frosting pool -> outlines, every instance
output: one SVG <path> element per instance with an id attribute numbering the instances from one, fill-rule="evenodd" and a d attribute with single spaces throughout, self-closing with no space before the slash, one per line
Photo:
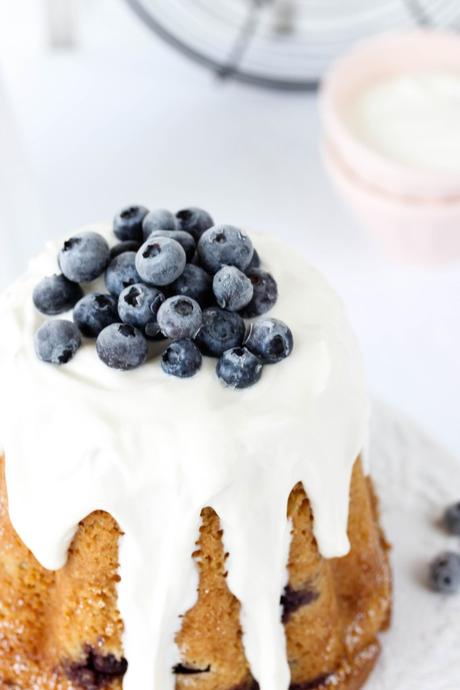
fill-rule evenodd
<path id="1" fill-rule="evenodd" d="M 130 665 L 124 680 L 124 690 L 173 688 L 172 665 L 178 660 L 173 640 L 181 615 L 196 599 L 197 572 L 191 556 L 198 533 L 200 508 L 211 505 L 221 517 L 226 551 L 230 551 L 228 583 L 241 602 L 245 649 L 253 674 L 263 690 L 284 690 L 290 683 L 279 601 L 287 576 L 286 567 L 290 529 L 286 516 L 287 498 L 296 481 L 303 481 L 314 511 L 314 532 L 324 557 L 344 556 L 350 548 L 346 534 L 351 470 L 365 440 L 368 412 L 360 355 L 340 301 L 321 276 L 278 240 L 268 237 L 251 235 L 264 263 L 279 283 L 279 300 L 269 315 L 283 319 L 293 330 L 295 344 L 292 356 L 276 366 L 266 366 L 259 384 L 239 392 L 223 388 L 215 378 L 215 360 L 205 359 L 202 370 L 192 379 L 180 380 L 166 376 L 155 358 L 136 371 L 120 372 L 109 369 L 98 359 L 93 342 L 86 342 L 69 365 L 54 367 L 36 360 L 32 335 L 44 320 L 31 303 L 32 289 L 41 277 L 56 272 L 57 243 L 52 243 L 32 262 L 26 274 L 0 296 L 0 378 L 3 392 L 0 401 L 0 439 L 5 455 L 11 521 L 22 539 L 45 568 L 56 569 L 65 565 L 68 547 L 80 520 L 97 508 L 112 514 L 125 534 L 121 541 L 119 603 L 125 626 L 124 649 Z M 90 227 L 110 238 L 109 225 Z"/>

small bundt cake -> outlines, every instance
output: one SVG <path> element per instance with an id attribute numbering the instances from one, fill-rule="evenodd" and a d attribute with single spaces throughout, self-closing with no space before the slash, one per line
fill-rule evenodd
<path id="1" fill-rule="evenodd" d="M 391 605 L 391 584 L 386 543 L 379 526 L 377 502 L 361 456 L 366 436 L 368 409 L 359 353 L 339 299 L 320 276 L 281 242 L 265 236 L 253 236 L 263 270 L 246 268 L 257 264 L 251 243 L 223 225 L 198 244 L 198 259 L 187 252 L 187 266 L 202 264 L 210 274 L 220 271 L 216 256 L 239 269 L 213 282 L 219 308 L 205 302 L 203 274 L 183 267 L 182 236 L 137 247 L 133 239 L 104 258 L 106 241 L 113 244 L 110 226 L 98 226 L 91 271 L 79 280 L 84 253 L 75 260 L 62 254 L 83 247 L 88 235 L 82 232 L 65 242 L 58 265 L 66 276 L 50 280 L 40 294 L 33 290 L 43 277 L 55 273 L 59 244 L 51 244 L 0 298 L 0 445 L 0 690 L 270 690 L 356 690 L 363 685 L 379 654 L 378 633 L 388 625 Z M 140 295 L 127 289 L 140 283 L 156 286 L 147 295 L 153 300 L 161 290 L 161 329 L 151 329 L 157 313 L 150 302 L 150 330 L 121 317 L 119 291 L 127 290 L 126 313 Z M 37 340 L 36 332 L 82 298 L 83 293 L 97 293 L 96 312 L 84 302 L 74 313 L 82 338 L 66 313 L 67 323 Z M 237 303 L 246 322 L 239 342 L 230 342 L 236 333 L 228 305 Z M 168 312 L 177 293 L 194 302 L 194 313 L 183 300 L 180 325 Z M 201 332 L 186 335 L 196 311 L 193 295 L 203 309 Z M 263 328 L 274 328 L 268 348 L 262 327 L 256 342 L 254 322 L 269 308 Z M 178 288 L 177 272 L 193 273 L 193 289 Z M 251 277 L 252 302 L 241 308 L 241 297 L 247 287 L 243 273 Z M 227 309 L 214 332 L 206 322 L 223 306 Z M 168 254 L 169 279 L 158 271 L 158 255 Z M 216 368 L 215 352 L 219 337 L 229 345 Z M 242 241 L 238 261 L 223 244 Z M 97 277 L 111 260 L 108 288 Z M 180 326 L 178 340 L 161 340 Z M 142 349 L 149 334 L 148 356 Z"/>

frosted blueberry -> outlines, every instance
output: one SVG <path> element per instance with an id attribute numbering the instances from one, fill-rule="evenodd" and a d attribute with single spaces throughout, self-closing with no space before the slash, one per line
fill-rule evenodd
<path id="1" fill-rule="evenodd" d="M 154 287 L 139 283 L 124 289 L 119 297 L 118 304 L 118 310 L 120 318 L 123 322 L 139 328 L 147 338 L 155 338 L 159 332 L 159 326 L 157 320 L 157 313 L 160 306 L 166 299 L 161 291 Z"/>
<path id="2" fill-rule="evenodd" d="M 176 230 L 176 221 L 174 215 L 169 211 L 165 209 L 156 209 L 149 212 L 143 219 L 143 238 L 145 242 L 148 239 L 151 233 L 158 230 L 167 231 L 172 231 Z"/>
<path id="3" fill-rule="evenodd" d="M 65 320 L 57 319 L 45 322 L 35 334 L 35 350 L 39 359 L 45 362 L 59 365 L 67 363 L 75 354 L 81 344 L 81 338 L 78 329 L 74 323 Z"/>
<path id="4" fill-rule="evenodd" d="M 259 381 L 262 373 L 263 366 L 259 358 L 244 347 L 235 347 L 223 353 L 219 359 L 217 364 L 216 371 L 218 376 L 227 386 L 240 389 L 251 386 Z"/>
<path id="5" fill-rule="evenodd" d="M 176 240 L 161 236 L 149 239 L 141 247 L 136 256 L 136 268 L 142 280 L 150 284 L 161 287 L 170 284 L 182 274 L 186 263 L 186 255 L 182 246 Z"/>
<path id="6" fill-rule="evenodd" d="M 176 214 L 176 220 L 177 228 L 191 234 L 197 242 L 203 233 L 214 225 L 214 222 L 210 215 L 203 209 L 196 207 L 191 207 L 178 211 Z"/>
<path id="7" fill-rule="evenodd" d="M 246 318 L 250 318 L 262 315 L 271 309 L 275 304 L 277 300 L 278 294 L 277 284 L 273 277 L 267 272 L 258 268 L 254 268 L 247 271 L 246 273 L 253 287 L 253 295 L 251 300 L 247 306 L 242 310 L 242 316 Z"/>
<path id="8" fill-rule="evenodd" d="M 75 306 L 73 314 L 74 321 L 83 335 L 90 338 L 96 338 L 104 328 L 113 323 L 119 321 L 116 298 L 112 295 L 98 292 L 100 293 L 91 293 L 82 298 Z"/>
<path id="9" fill-rule="evenodd" d="M 450 594 L 455 593 L 460 590 L 460 556 L 452 552 L 445 552 L 440 555 L 431 562 L 429 572 L 429 578 L 432 588 L 437 592 Z"/>
<path id="10" fill-rule="evenodd" d="M 213 284 L 213 291 L 218 305 L 222 308 L 232 311 L 239 311 L 249 303 L 253 296 L 253 285 L 250 279 L 244 273 L 234 266 L 224 266 L 214 275 Z"/>
<path id="11" fill-rule="evenodd" d="M 190 297 L 198 302 L 202 308 L 208 306 L 211 302 L 213 298 L 212 289 L 212 278 L 205 270 L 200 267 L 193 264 L 186 264 L 183 273 L 169 287 L 172 294 L 177 294 Z"/>
<path id="12" fill-rule="evenodd" d="M 35 306 L 41 313 L 49 315 L 55 315 L 60 314 L 72 308 L 75 304 L 83 295 L 83 291 L 79 284 L 68 280 L 64 275 L 60 274 L 43 278 L 37 285 L 33 292 L 33 301 Z"/>
<path id="13" fill-rule="evenodd" d="M 136 252 L 129 251 L 116 256 L 111 262 L 108 267 L 105 274 L 105 283 L 108 290 L 111 294 L 117 297 L 128 286 L 141 282 L 141 279 L 136 269 Z"/>
<path id="14" fill-rule="evenodd" d="M 109 245 L 103 237 L 97 233 L 93 232 L 84 232 L 76 235 L 65 241 L 63 246 L 59 253 L 58 260 L 61 271 L 69 280 L 79 283 L 83 283 L 93 281 L 103 273 L 109 261 L 110 253 Z"/>
<path id="15" fill-rule="evenodd" d="M 115 236 L 122 241 L 137 241 L 141 242 L 143 238 L 143 220 L 148 213 L 148 209 L 140 205 L 131 205 L 121 210 L 115 217 L 113 221 L 113 228 Z"/>
<path id="16" fill-rule="evenodd" d="M 172 342 L 163 354 L 161 365 L 163 370 L 168 374 L 183 378 L 191 377 L 200 369 L 202 362 L 202 356 L 198 348 L 192 340 L 188 339 L 180 339 Z"/>
<path id="17" fill-rule="evenodd" d="M 241 345 L 243 341 L 245 333 L 245 325 L 243 320 L 237 313 L 224 310 L 218 307 L 209 307 L 203 311 L 203 325 L 195 339 L 203 354 L 210 356 L 219 357 L 227 350 Z"/>
<path id="18" fill-rule="evenodd" d="M 246 270 L 253 256 L 253 248 L 251 240 L 239 229 L 230 225 L 217 225 L 207 230 L 200 238 L 198 245 L 198 253 L 202 266 L 211 273 L 216 273 L 222 266 L 227 265 L 235 266 L 242 271 Z"/>
<path id="19" fill-rule="evenodd" d="M 293 347 L 293 338 L 292 333 L 288 326 L 278 319 L 261 319 L 252 323 L 245 341 L 245 345 L 265 363 L 276 363 L 287 357 L 291 354 Z"/>
<path id="20" fill-rule="evenodd" d="M 198 332 L 202 324 L 202 311 L 198 303 L 191 298 L 179 295 L 171 297 L 164 302 L 159 308 L 157 316 L 158 323 L 161 331 L 166 337 L 174 339 L 194 338 Z"/>
<path id="21" fill-rule="evenodd" d="M 140 366 L 146 361 L 148 353 L 148 345 L 147 341 L 140 331 L 131 325 L 127 324 L 116 323 L 108 326 L 99 334 L 96 343 L 97 354 L 106 365 L 112 368 L 122 370 L 129 370 Z"/>

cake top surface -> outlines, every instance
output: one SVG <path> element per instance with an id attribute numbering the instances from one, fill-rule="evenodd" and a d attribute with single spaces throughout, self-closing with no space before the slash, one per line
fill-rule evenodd
<path id="1" fill-rule="evenodd" d="M 61 243 L 51 243 L 30 265 L 26 273 L 0 296 L 0 375 L 3 389 L 0 404 L 0 441 L 5 453 L 11 520 L 22 539 L 44 566 L 55 570 L 63 565 L 78 522 L 95 509 L 107 510 L 117 519 L 125 535 L 121 544 L 120 609 L 126 626 L 125 651 L 130 664 L 124 687 L 129 690 L 141 687 L 172 687 L 170 669 L 174 662 L 173 640 L 179 614 L 188 608 L 196 596 L 196 573 L 192 558 L 202 506 L 212 506 L 221 518 L 229 561 L 229 586 L 242 603 L 242 620 L 248 661 L 263 690 L 281 690 L 289 680 L 279 608 L 279 595 L 285 583 L 289 533 L 285 510 L 289 491 L 302 480 L 313 507 L 315 535 L 322 555 L 335 558 L 348 552 L 347 525 L 349 484 L 353 463 L 363 447 L 367 426 L 367 402 L 359 352 L 339 299 L 322 277 L 282 242 L 268 236 L 251 235 L 267 269 L 277 278 L 279 297 L 269 315 L 289 323 L 296 343 L 291 355 L 275 366 L 266 366 L 258 384 L 240 391 L 223 387 L 215 376 L 216 359 L 204 358 L 201 370 L 189 380 L 165 376 L 155 358 L 133 371 L 119 371 L 106 367 L 96 355 L 94 345 L 86 341 L 68 364 L 58 368 L 37 360 L 32 337 L 45 319 L 32 304 L 32 290 L 42 277 L 56 272 L 56 256 Z M 110 238 L 109 223 L 88 228 Z M 262 650 L 257 640 L 268 637 Z M 274 634 L 266 636 L 267 624 Z"/>

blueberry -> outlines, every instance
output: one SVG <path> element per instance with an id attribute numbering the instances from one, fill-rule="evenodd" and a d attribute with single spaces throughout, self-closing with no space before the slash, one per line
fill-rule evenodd
<path id="1" fill-rule="evenodd" d="M 55 315 L 60 314 L 72 308 L 75 304 L 83 295 L 83 291 L 79 284 L 68 280 L 64 275 L 59 274 L 43 278 L 37 285 L 33 292 L 33 301 L 36 308 L 44 314 L 51 315 Z"/>
<path id="2" fill-rule="evenodd" d="M 115 236 L 122 241 L 136 241 L 141 242 L 143 238 L 143 220 L 148 213 L 148 209 L 140 205 L 131 205 L 121 210 L 115 217 L 113 221 L 113 228 Z"/>
<path id="3" fill-rule="evenodd" d="M 196 341 L 204 355 L 218 357 L 231 348 L 240 346 L 243 341 L 245 333 L 245 325 L 243 320 L 237 313 L 231 312 L 215 307 L 211 307 L 203 310 L 203 324 L 197 336 Z"/>
<path id="4" fill-rule="evenodd" d="M 240 389 L 249 387 L 258 382 L 261 376 L 263 367 L 262 363 L 257 356 L 244 347 L 235 347 L 228 350 L 222 354 L 218 361 L 216 369 L 217 375 L 227 386 Z"/>
<path id="5" fill-rule="evenodd" d="M 129 370 L 137 367 L 141 365 L 146 361 L 148 353 L 148 345 L 147 341 L 140 331 L 134 327 L 128 324 L 115 323 L 106 327 L 99 335 L 96 342 L 96 347 L 97 353 L 101 360 L 109 367 L 121 370 Z"/>
<path id="6" fill-rule="evenodd" d="M 157 230 L 170 231 L 176 230 L 176 221 L 174 215 L 169 211 L 165 209 L 157 209 L 152 211 L 151 211 L 144 217 L 143 224 L 143 238 L 145 242 L 148 239 L 151 233 Z"/>
<path id="7" fill-rule="evenodd" d="M 228 265 L 235 266 L 243 271 L 248 267 L 253 255 L 253 248 L 251 240 L 242 231 L 235 227 L 230 225 L 218 225 L 207 230 L 201 237 L 198 243 L 198 254 L 202 265 L 205 269 L 214 274 L 224 265 Z"/>
<path id="8" fill-rule="evenodd" d="M 39 329 L 35 335 L 35 348 L 37 356 L 42 361 L 58 365 L 67 363 L 75 354 L 81 344 L 81 338 L 78 329 L 74 323 L 64 320 L 57 319 L 45 322 Z"/>
<path id="9" fill-rule="evenodd" d="M 215 275 L 213 281 L 213 291 L 218 305 L 231 311 L 239 311 L 251 301 L 253 294 L 253 286 L 251 280 L 242 272 L 237 268 L 233 266 L 223 266 Z"/>
<path id="10" fill-rule="evenodd" d="M 176 240 L 165 237 L 157 237 L 147 240 L 141 247 L 136 256 L 136 268 L 143 281 L 158 286 L 163 286 L 168 285 L 178 278 L 183 272 L 186 262 L 186 255 L 184 249 Z"/>
<path id="11" fill-rule="evenodd" d="M 153 338 L 158 335 L 159 329 L 157 318 L 157 313 L 160 306 L 165 299 L 164 295 L 156 288 L 139 283 L 125 288 L 119 296 L 118 305 L 119 316 L 122 321 L 138 328 L 143 332 L 146 337 Z"/>
<path id="12" fill-rule="evenodd" d="M 155 230 L 150 234 L 149 239 L 157 237 L 166 237 L 177 241 L 183 248 L 186 254 L 186 260 L 189 261 L 194 257 L 196 248 L 195 240 L 191 234 L 180 230 L 167 231 L 159 230 Z"/>
<path id="13" fill-rule="evenodd" d="M 163 370 L 168 374 L 183 378 L 191 377 L 200 369 L 202 362 L 202 356 L 197 346 L 189 339 L 181 339 L 171 343 L 163 354 L 161 365 Z"/>
<path id="14" fill-rule="evenodd" d="M 110 249 L 110 261 L 117 256 L 121 254 L 129 251 L 133 252 L 137 252 L 141 246 L 140 242 L 133 240 L 127 240 L 118 243 Z"/>
<path id="15" fill-rule="evenodd" d="M 265 363 L 277 363 L 291 354 L 293 347 L 293 338 L 291 330 L 281 321 L 277 319 L 262 319 L 252 323 L 247 337 L 244 344 Z"/>
<path id="16" fill-rule="evenodd" d="M 197 242 L 203 233 L 214 225 L 214 222 L 210 215 L 203 209 L 196 207 L 191 207 L 178 211 L 176 214 L 176 218 L 177 228 L 192 234 Z"/>
<path id="17" fill-rule="evenodd" d="M 460 502 L 459 502 L 447 508 L 444 515 L 444 523 L 446 527 L 449 532 L 455 535 L 460 535 Z"/>
<path id="18" fill-rule="evenodd" d="M 276 282 L 272 276 L 267 272 L 258 268 L 254 268 L 247 271 L 246 273 L 253 286 L 253 296 L 250 302 L 242 311 L 242 316 L 246 318 L 250 318 L 262 315 L 271 309 L 276 303 L 278 295 L 278 291 Z"/>
<path id="19" fill-rule="evenodd" d="M 90 338 L 96 338 L 103 329 L 109 325 L 118 321 L 117 301 L 115 297 L 111 295 L 103 293 L 90 293 L 84 297 L 76 304 L 73 314 L 74 321 L 83 335 Z"/>
<path id="20" fill-rule="evenodd" d="M 117 297 L 128 286 L 141 282 L 141 279 L 136 269 L 136 253 L 131 251 L 120 254 L 112 260 L 107 269 L 105 275 L 105 283 L 107 288 L 110 293 Z"/>
<path id="21" fill-rule="evenodd" d="M 67 240 L 60 251 L 58 259 L 60 268 L 63 274 L 70 280 L 74 282 L 90 282 L 100 276 L 108 265 L 110 254 L 109 246 L 105 239 L 97 233 L 93 232 L 84 232 L 76 235 Z"/>
<path id="22" fill-rule="evenodd" d="M 183 273 L 169 286 L 171 293 L 190 297 L 198 302 L 202 308 L 208 306 L 211 302 L 213 297 L 212 292 L 212 278 L 205 270 L 200 267 L 193 264 L 186 264 Z"/>
<path id="23" fill-rule="evenodd" d="M 430 563 L 429 576 L 430 584 L 435 591 L 448 594 L 455 593 L 460 589 L 460 556 L 452 552 L 444 552 Z"/>
<path id="24" fill-rule="evenodd" d="M 254 268 L 259 268 L 261 264 L 260 256 L 259 255 L 256 249 L 254 252 L 251 260 L 246 270 L 246 272 Z"/>
<path id="25" fill-rule="evenodd" d="M 188 297 L 178 295 L 168 299 L 160 306 L 157 316 L 158 323 L 161 331 L 166 337 L 174 339 L 190 338 L 194 338 L 198 332 L 202 324 L 202 311 L 198 303 L 194 300 Z"/>

